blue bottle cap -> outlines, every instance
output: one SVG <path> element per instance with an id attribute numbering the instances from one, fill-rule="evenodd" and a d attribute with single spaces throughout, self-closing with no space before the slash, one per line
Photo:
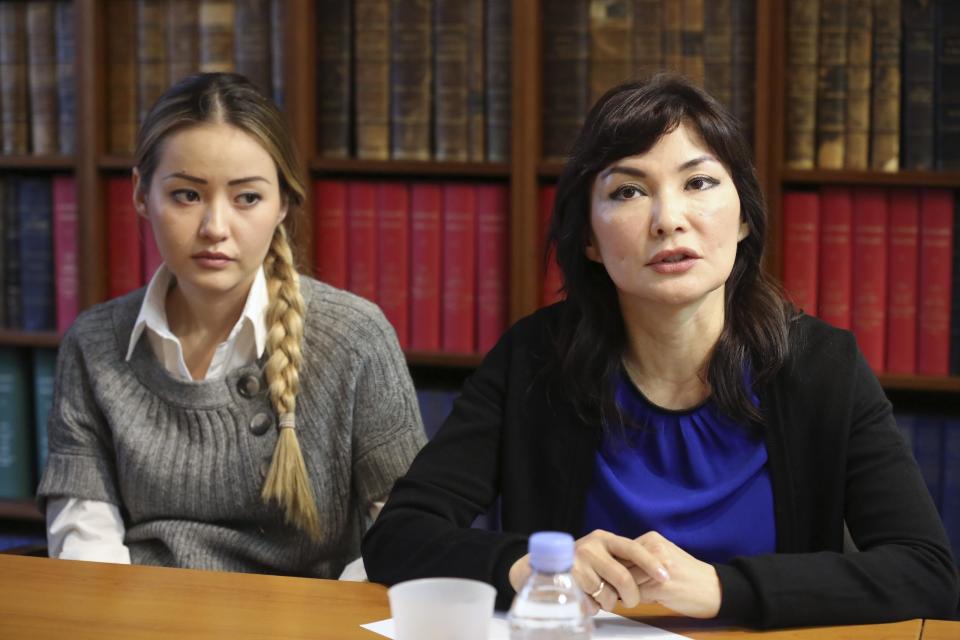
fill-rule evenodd
<path id="1" fill-rule="evenodd" d="M 552 573 L 569 571 L 572 567 L 574 554 L 574 538 L 568 533 L 547 531 L 534 533 L 529 537 L 529 551 L 531 567 L 536 571 Z"/>

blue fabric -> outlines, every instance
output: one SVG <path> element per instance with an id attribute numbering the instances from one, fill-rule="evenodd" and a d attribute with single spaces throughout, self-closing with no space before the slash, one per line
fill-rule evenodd
<path id="1" fill-rule="evenodd" d="M 776 534 L 767 453 L 762 433 L 745 429 L 720 413 L 712 399 L 688 411 L 672 411 L 655 406 L 622 374 L 617 382 L 616 397 L 627 424 L 644 425 L 628 427 L 626 440 L 617 436 L 606 436 L 596 457 L 596 472 L 586 500 L 584 533 L 600 528 L 632 539 L 654 529 L 698 559 L 713 563 L 724 563 L 736 556 L 775 552 Z"/>

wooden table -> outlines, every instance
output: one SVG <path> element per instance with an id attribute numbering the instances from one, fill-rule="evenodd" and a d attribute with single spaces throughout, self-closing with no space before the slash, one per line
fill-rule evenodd
<path id="1" fill-rule="evenodd" d="M 960 640 L 960 621 L 925 620 L 923 626 L 921 638 L 924 640 Z"/>
<path id="2" fill-rule="evenodd" d="M 0 636 L 3 640 L 90 639 L 96 640 L 199 639 L 226 638 L 230 640 L 263 639 L 345 640 L 381 638 L 358 625 L 390 617 L 385 589 L 380 585 L 297 578 L 116 565 L 0 555 Z M 914 620 L 891 624 L 797 629 L 768 632 L 755 632 L 719 626 L 715 623 L 679 617 L 660 607 L 643 607 L 630 611 L 643 621 L 694 638 L 724 639 L 751 636 L 783 640 L 848 639 L 919 640 L 923 621 Z M 942 623 L 945 634 L 922 637 L 958 640 L 951 623 Z M 928 621 L 928 628 L 933 631 L 933 621 Z"/>

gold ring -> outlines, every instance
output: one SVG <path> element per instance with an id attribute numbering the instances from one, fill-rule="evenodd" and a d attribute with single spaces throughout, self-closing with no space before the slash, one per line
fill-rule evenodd
<path id="1" fill-rule="evenodd" d="M 589 594 L 592 599 L 597 600 L 598 597 L 603 590 L 605 586 L 605 580 L 601 579 L 598 587 L 593 593 Z"/>

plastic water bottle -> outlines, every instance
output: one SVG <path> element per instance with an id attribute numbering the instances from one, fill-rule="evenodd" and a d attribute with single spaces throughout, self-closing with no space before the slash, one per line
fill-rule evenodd
<path id="1" fill-rule="evenodd" d="M 515 597 L 508 615 L 511 640 L 589 640 L 593 629 L 592 621 L 586 607 L 586 597 L 577 585 L 570 572 L 573 564 L 574 550 L 574 540 L 569 534 L 557 532 L 540 532 L 532 535 L 529 540 L 529 557 L 532 574 Z"/>

